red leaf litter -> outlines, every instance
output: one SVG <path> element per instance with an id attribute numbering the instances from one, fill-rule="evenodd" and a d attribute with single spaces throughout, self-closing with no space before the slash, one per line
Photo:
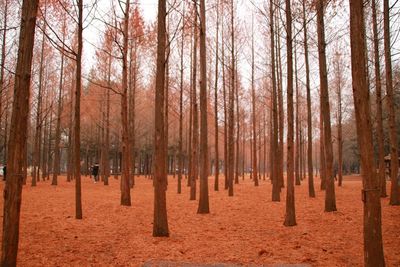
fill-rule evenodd
<path id="1" fill-rule="evenodd" d="M 119 181 L 111 177 L 109 186 L 94 182 L 88 177 L 82 177 L 83 220 L 75 220 L 75 211 L 74 182 L 68 183 L 62 175 L 57 186 L 51 186 L 50 181 L 39 182 L 37 187 L 24 186 L 22 200 L 18 262 L 18 266 L 140 266 L 145 262 L 158 260 L 191 263 L 219 263 L 243 265 L 290 264 L 306 264 L 312 266 L 363 266 L 363 252 L 361 182 L 359 177 L 346 177 L 342 188 L 336 187 L 337 212 L 329 213 L 324 212 L 324 192 L 319 190 L 319 183 L 315 185 L 317 196 L 314 200 L 309 198 L 306 180 L 301 186 L 295 186 L 297 227 L 287 227 L 283 226 L 285 210 L 285 187 L 281 195 L 281 202 L 271 202 L 271 182 L 262 180 L 259 187 L 255 187 L 251 180 L 247 179 L 234 186 L 234 197 L 229 197 L 223 186 L 222 176 L 219 192 L 212 191 L 214 180 L 210 177 L 210 215 L 196 215 L 198 201 L 189 201 L 189 190 L 184 179 L 181 196 L 176 193 L 177 178 L 169 177 L 169 186 L 167 194 L 167 203 L 170 238 L 152 238 L 153 202 L 152 180 L 142 177 L 136 177 L 136 186 L 131 190 L 132 207 L 125 207 L 120 205 Z M 387 266 L 400 266 L 400 207 L 389 206 L 387 198 L 382 200 L 382 212 L 384 251 Z M 0 182 L 0 189 L 3 190 L 4 183 Z M 3 207 L 3 198 L 0 203 Z"/>

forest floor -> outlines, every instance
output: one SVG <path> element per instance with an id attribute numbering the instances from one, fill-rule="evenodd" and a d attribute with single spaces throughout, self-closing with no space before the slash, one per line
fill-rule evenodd
<path id="1" fill-rule="evenodd" d="M 152 180 L 137 176 L 135 188 L 131 190 L 132 207 L 120 206 L 119 182 L 112 177 L 108 187 L 100 183 L 94 184 L 89 177 L 82 177 L 83 220 L 75 220 L 74 183 L 67 183 L 65 177 L 59 177 L 59 186 L 51 186 L 49 181 L 39 182 L 37 187 L 25 186 L 22 197 L 20 242 L 18 258 L 18 266 L 140 266 L 145 262 L 151 260 L 160 260 L 199 263 L 231 263 L 244 265 L 283 264 L 308 264 L 312 266 L 363 266 L 363 256 L 361 180 L 353 177 L 346 177 L 342 188 L 336 187 L 337 212 L 329 213 L 324 212 L 324 192 L 319 190 L 319 182 L 316 183 L 317 198 L 309 199 L 306 182 L 296 188 L 296 213 L 298 226 L 292 227 L 283 226 L 285 210 L 285 188 L 281 196 L 281 202 L 271 202 L 271 183 L 263 180 L 258 188 L 248 178 L 234 187 L 235 197 L 229 197 L 221 179 L 220 192 L 214 192 L 213 187 L 214 180 L 210 178 L 210 215 L 196 215 L 198 201 L 189 201 L 189 190 L 185 185 L 181 195 L 176 194 L 176 179 L 170 177 L 167 195 L 168 217 L 170 233 L 170 238 L 152 238 L 153 202 Z M 384 250 L 387 266 L 400 266 L 400 207 L 389 206 L 387 198 L 382 200 Z M 0 190 L 3 191 L 4 182 L 0 182 Z M 3 198 L 0 198 L 0 205 L 3 206 Z"/>

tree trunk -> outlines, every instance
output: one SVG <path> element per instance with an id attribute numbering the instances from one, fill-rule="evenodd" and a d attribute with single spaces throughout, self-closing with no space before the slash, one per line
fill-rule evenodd
<path id="1" fill-rule="evenodd" d="M 389 9 L 389 0 L 384 0 L 384 40 L 385 62 L 386 84 L 387 102 L 389 114 L 389 124 L 390 150 L 391 161 L 390 165 L 391 185 L 390 201 L 390 205 L 400 205 L 399 191 L 398 178 L 399 158 L 398 149 L 397 130 L 396 125 L 396 108 L 394 102 L 393 84 L 392 75 L 391 50 L 390 32 Z"/>
<path id="2" fill-rule="evenodd" d="M 43 108 L 42 110 L 43 92 L 43 76 L 44 68 L 45 62 L 44 64 L 45 44 L 45 33 L 46 29 L 44 27 L 42 34 L 42 39 L 40 59 L 39 68 L 39 79 L 37 101 L 36 120 L 36 124 L 34 144 L 34 160 L 32 180 L 31 186 L 36 186 L 37 181 L 40 181 L 41 159 L 42 130 L 43 123 L 42 114 Z M 46 18 L 46 3 L 45 8 L 43 16 Z"/>
<path id="3" fill-rule="evenodd" d="M 239 140 L 240 136 L 240 118 L 239 105 L 240 107 L 239 98 L 239 86 L 238 79 L 235 80 L 234 88 L 235 92 L 236 112 L 236 121 L 235 150 L 235 163 L 234 161 L 235 167 L 235 174 L 234 178 L 235 184 L 239 184 L 239 155 L 240 149 L 239 144 L 240 144 Z M 236 61 L 236 68 L 236 72 L 238 69 L 238 61 Z"/>
<path id="4" fill-rule="evenodd" d="M 278 115 L 279 129 L 278 160 L 279 164 L 278 171 L 279 190 L 284 187 L 284 123 L 284 114 L 283 91 L 283 81 L 282 64 L 281 49 L 280 30 L 279 21 L 276 17 L 276 27 L 278 31 L 275 32 L 277 39 L 277 47 L 276 45 L 277 53 L 277 64 L 278 68 L 277 70 L 279 75 L 278 78 L 278 87 L 277 85 L 278 93 Z"/>
<path id="5" fill-rule="evenodd" d="M 321 104 L 323 117 L 324 127 L 324 136 L 323 134 L 324 142 L 325 153 L 326 171 L 326 184 L 325 207 L 326 212 L 336 211 L 336 204 L 334 183 L 333 174 L 333 154 L 331 130 L 330 111 L 329 97 L 328 86 L 327 74 L 326 55 L 325 49 L 326 45 L 325 41 L 324 14 L 324 0 L 318 0 L 317 5 L 317 25 L 318 41 L 319 63 L 319 69 L 321 89 Z"/>
<path id="6" fill-rule="evenodd" d="M 57 120 L 55 138 L 55 142 L 54 155 L 55 153 L 53 169 L 52 185 L 57 185 L 58 183 L 58 179 L 57 181 L 58 176 L 60 173 L 60 166 L 61 146 L 60 148 L 61 140 L 61 125 L 62 103 L 62 92 L 64 80 L 64 53 L 62 49 L 61 54 L 61 64 L 60 73 L 59 86 L 58 99 Z M 65 28 L 65 19 L 63 22 L 63 28 Z M 63 36 L 63 41 L 65 40 Z"/>
<path id="7" fill-rule="evenodd" d="M 109 148 L 110 150 L 110 90 L 107 90 L 106 95 L 106 112 L 105 121 L 106 119 L 105 125 L 106 129 L 105 134 L 104 157 L 104 168 L 103 166 L 104 171 L 104 175 L 103 179 L 104 185 L 109 185 L 110 169 Z M 111 72 L 112 58 L 110 55 L 108 59 L 107 79 L 107 83 L 110 88 L 111 85 Z"/>
<path id="8" fill-rule="evenodd" d="M 309 197 L 315 198 L 315 196 L 313 164 L 313 156 L 312 126 L 311 100 L 310 77 L 310 72 L 308 52 L 308 40 L 307 21 L 305 5 L 305 1 L 302 2 L 303 20 L 304 42 L 304 51 L 306 74 L 306 78 L 307 100 L 307 157 L 308 179 L 308 187 Z"/>
<path id="9" fill-rule="evenodd" d="M 186 2 L 182 1 L 183 8 L 182 15 L 182 34 L 181 41 L 180 60 L 181 58 L 180 65 L 180 91 L 179 114 L 179 131 L 178 154 L 178 178 L 177 193 L 181 195 L 182 181 L 182 175 L 184 167 L 183 143 L 183 92 L 184 70 L 184 62 L 183 58 L 184 58 L 183 54 L 184 56 L 185 24 L 185 3 Z"/>
<path id="10" fill-rule="evenodd" d="M 4 79 L 6 52 L 7 27 L 8 19 L 8 0 L 3 0 L 4 6 L 3 25 L 2 43 L 1 52 L 0 73 L 0 130 L 2 125 L 3 105 L 3 95 L 5 90 Z M 3 158 L 2 162 L 6 162 L 6 142 L 4 143 L 3 152 Z M 5 130 L 4 135 L 4 139 L 8 139 L 5 137 L 7 136 L 7 132 Z M 6 129 L 7 120 L 5 123 L 5 127 Z M 5 109 L 5 113 L 7 113 L 7 109 Z"/>
<path id="11" fill-rule="evenodd" d="M 295 125 L 296 123 L 295 130 L 296 140 L 294 149 L 295 151 L 295 156 L 294 160 L 295 168 L 295 182 L 296 186 L 301 184 L 300 178 L 301 180 L 301 166 L 302 162 L 301 159 L 302 155 L 301 150 L 301 136 L 300 134 L 301 130 L 299 122 L 299 89 L 297 71 L 297 51 L 296 44 L 294 50 L 295 71 L 295 75 L 296 95 L 296 112 Z"/>
<path id="12" fill-rule="evenodd" d="M 293 57 L 292 50 L 293 52 L 292 27 L 292 20 L 291 5 L 290 0 L 286 0 L 286 20 L 287 36 L 286 38 L 287 48 L 287 105 L 288 130 L 287 137 L 287 183 L 286 206 L 286 211 L 284 225 L 287 226 L 296 226 L 295 207 L 294 182 L 294 121 L 293 98 Z"/>
<path id="13" fill-rule="evenodd" d="M 341 60 L 342 60 L 340 55 L 338 51 L 335 56 L 335 66 L 334 66 L 336 78 L 337 94 L 337 102 L 338 108 L 337 106 L 338 117 L 337 126 L 338 156 L 338 164 L 337 168 L 338 182 L 338 186 L 342 186 L 343 177 L 342 173 L 343 165 L 343 146 L 342 123 L 342 80 L 341 76 L 343 72 L 341 68 Z"/>
<path id="14" fill-rule="evenodd" d="M 364 221 L 364 263 L 366 267 L 385 266 L 382 240 L 381 217 L 380 188 L 379 181 L 376 176 L 373 151 L 373 143 L 369 92 L 367 81 L 367 76 L 365 51 L 366 49 L 364 21 L 364 4 L 362 0 L 350 0 L 350 24 L 351 46 L 352 73 L 353 83 L 353 93 L 356 118 L 357 138 L 360 151 L 362 168 L 363 186 L 362 197 L 363 195 Z"/>
<path id="15" fill-rule="evenodd" d="M 228 114 L 229 112 L 228 129 L 228 196 L 233 196 L 234 167 L 235 160 L 234 158 L 235 152 L 235 148 L 234 143 L 235 145 L 234 132 L 234 123 L 235 115 L 234 117 L 235 105 L 235 65 L 236 67 L 235 60 L 235 44 L 234 21 L 234 2 L 235 1 L 231 0 L 231 19 L 230 17 L 231 23 L 231 61 L 230 78 L 231 78 L 230 82 L 229 103 L 229 109 Z"/>
<path id="16" fill-rule="evenodd" d="M 320 148 L 320 171 L 319 169 L 320 174 L 320 178 L 321 182 L 320 189 L 322 190 L 326 190 L 326 165 L 325 154 L 324 135 L 324 126 L 322 110 L 322 106 L 320 104 L 320 122 Z"/>
<path id="17" fill-rule="evenodd" d="M 193 146 L 192 142 L 193 138 L 193 83 L 195 83 L 193 80 L 194 75 L 193 74 L 194 66 L 193 47 L 194 43 L 193 38 L 193 31 L 191 31 L 191 37 L 190 58 L 190 88 L 189 93 L 190 97 L 189 118 L 189 124 L 188 145 L 188 173 L 187 186 L 190 187 L 191 180 L 192 174 L 192 150 Z"/>
<path id="18" fill-rule="evenodd" d="M 258 176 L 257 171 L 257 163 L 256 142 L 256 103 L 255 82 L 254 78 L 255 66 L 254 45 L 254 19 L 252 19 L 252 34 L 251 67 L 251 85 L 252 107 L 252 138 L 253 142 L 252 157 L 252 174 L 255 186 L 259 186 Z"/>
<path id="19" fill-rule="evenodd" d="M 214 97 L 215 101 L 214 105 L 215 125 L 215 174 L 214 189 L 215 191 L 219 191 L 219 148 L 219 143 L 218 116 L 218 78 L 219 74 L 218 70 L 219 64 L 218 66 L 219 60 L 219 0 L 217 0 L 216 7 L 217 8 L 216 13 L 216 43 L 215 48 L 216 46 L 215 67 L 215 72 Z"/>
<path id="20" fill-rule="evenodd" d="M 78 50 L 76 54 L 76 76 L 75 103 L 74 126 L 74 139 L 73 154 L 75 186 L 76 215 L 76 219 L 82 219 L 82 211 L 81 188 L 81 176 L 80 153 L 80 105 L 81 91 L 82 53 L 83 39 L 82 35 L 83 29 L 83 0 L 77 0 L 78 14 Z"/>
<path id="21" fill-rule="evenodd" d="M 121 164 L 122 168 L 121 173 L 121 205 L 126 206 L 131 206 L 130 185 L 129 183 L 130 179 L 130 151 L 129 136 L 128 113 L 128 105 L 127 101 L 128 95 L 128 64 L 127 60 L 128 52 L 128 43 L 129 23 L 130 3 L 128 0 L 125 5 L 125 12 L 123 33 L 122 60 L 122 81 L 121 104 L 121 111 L 122 133 L 122 160 Z"/>
<path id="22" fill-rule="evenodd" d="M 221 47 L 222 45 L 222 64 L 223 94 L 223 98 L 224 104 L 223 102 L 224 112 L 224 189 L 227 190 L 229 186 L 228 185 L 228 120 L 227 99 L 226 78 L 225 53 L 224 32 L 224 23 L 222 23 L 221 28 L 222 42 Z M 224 3 L 222 0 L 222 10 L 224 10 Z"/>
<path id="23" fill-rule="evenodd" d="M 271 49 L 271 68 L 272 86 L 273 90 L 272 91 L 273 106 L 272 110 L 273 122 L 273 138 L 271 147 L 271 151 L 273 151 L 273 153 L 277 152 L 275 157 L 273 161 L 271 173 L 272 185 L 272 201 L 280 201 L 280 188 L 279 177 L 280 159 L 278 139 L 278 102 L 277 91 L 275 63 L 276 62 L 275 55 L 275 48 L 274 15 L 274 0 L 270 0 L 270 27 Z"/>
<path id="24" fill-rule="evenodd" d="M 136 93 L 138 69 L 137 61 L 138 63 L 137 44 L 137 40 L 132 40 L 133 44 L 130 45 L 129 53 L 130 57 L 129 64 L 129 113 L 128 117 L 129 121 L 129 132 L 130 138 L 129 136 L 130 149 L 129 147 L 130 155 L 130 164 L 132 169 L 130 171 L 130 188 L 133 188 L 135 181 L 135 167 L 136 163 L 135 162 L 136 158 L 135 151 L 135 119 Z M 135 36 L 131 36 L 131 38 L 136 38 Z"/>
<path id="25" fill-rule="evenodd" d="M 32 0 L 28 1 L 24 0 L 22 3 L 22 10 L 19 39 L 18 57 L 15 75 L 13 108 L 12 112 L 10 137 L 8 145 L 7 168 L 8 173 L 4 191 L 3 227 L 2 244 L 1 266 L 16 266 L 17 262 L 17 257 L 19 237 L 20 212 L 22 192 L 24 155 L 26 151 L 25 141 L 27 137 L 29 109 L 29 102 L 32 60 L 36 19 L 38 7 L 38 0 Z"/>
<path id="26" fill-rule="evenodd" d="M 153 232 L 153 237 L 169 236 L 166 205 L 166 200 L 167 180 L 165 166 L 165 147 L 164 122 L 165 122 L 163 105 L 164 106 L 165 67 L 166 35 L 166 0 L 158 0 L 158 7 L 157 46 L 157 69 L 156 82 L 155 105 L 155 138 L 154 155 L 156 164 L 154 164 L 154 209 Z"/>
<path id="27" fill-rule="evenodd" d="M 303 19 L 304 43 L 304 52 L 305 60 L 306 78 L 307 100 L 307 140 L 308 144 L 307 148 L 307 152 L 308 180 L 308 187 L 309 197 L 315 198 L 314 180 L 313 173 L 313 168 L 312 145 L 313 142 L 312 137 L 312 120 L 311 105 L 310 72 L 308 52 L 308 41 L 307 22 L 305 6 L 305 1 L 302 1 Z"/>
<path id="28" fill-rule="evenodd" d="M 205 214 L 209 213 L 209 203 L 208 180 L 208 138 L 207 115 L 207 70 L 206 65 L 207 61 L 206 40 L 206 23 L 205 0 L 200 0 L 200 189 L 199 204 L 197 213 L 201 214 Z"/>
<path id="29" fill-rule="evenodd" d="M 197 0 L 194 3 L 194 12 L 195 16 L 194 29 L 194 36 L 193 57 L 193 61 L 192 84 L 193 108 L 192 114 L 193 116 L 192 139 L 192 171 L 190 179 L 190 200 L 196 200 L 196 181 L 198 177 L 198 162 L 199 132 L 198 112 L 197 95 L 197 57 L 198 35 L 198 31 L 197 4 Z"/>
<path id="30" fill-rule="evenodd" d="M 379 165 L 378 179 L 380 182 L 381 193 L 381 197 L 387 197 L 386 186 L 386 180 L 384 156 L 384 140 L 383 127 L 382 104 L 382 91 L 381 74 L 380 65 L 379 42 L 378 30 L 377 27 L 376 0 L 372 0 L 371 3 L 372 7 L 372 11 L 374 48 L 375 77 L 376 95 L 377 116 L 376 120 L 377 124 L 377 132 L 378 154 L 378 167 Z"/>

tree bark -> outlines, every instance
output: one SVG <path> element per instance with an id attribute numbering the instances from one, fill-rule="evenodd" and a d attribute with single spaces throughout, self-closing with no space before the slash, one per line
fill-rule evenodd
<path id="1" fill-rule="evenodd" d="M 219 162 L 219 134 L 218 125 L 218 78 L 219 74 L 218 70 L 219 66 L 219 15 L 219 0 L 217 0 L 216 7 L 217 8 L 216 13 L 216 44 L 215 69 L 214 100 L 215 100 L 214 104 L 215 122 L 215 172 L 214 189 L 215 191 L 219 191 L 219 167 L 220 169 Z"/>
<path id="2" fill-rule="evenodd" d="M 43 28 L 42 35 L 41 52 L 40 56 L 39 71 L 39 79 L 37 100 L 36 121 L 35 135 L 34 144 L 34 159 L 32 181 L 31 186 L 36 186 L 37 181 L 40 181 L 40 170 L 44 170 L 40 167 L 42 166 L 41 157 L 42 132 L 43 121 L 42 114 L 43 91 L 44 87 L 43 84 L 44 68 L 45 62 L 44 64 L 45 44 L 45 37 L 46 27 Z M 43 15 L 46 20 L 46 14 L 47 6 L 44 2 L 45 9 Z"/>
<path id="3" fill-rule="evenodd" d="M 128 113 L 128 105 L 127 101 L 128 95 L 128 63 L 127 59 L 128 53 L 129 23 L 130 3 L 128 0 L 125 5 L 124 18 L 123 34 L 122 57 L 122 81 L 121 104 L 121 111 L 122 133 L 122 159 L 121 166 L 122 164 L 121 177 L 121 205 L 126 206 L 131 206 L 130 185 L 129 183 L 130 179 L 130 151 L 129 136 Z"/>
<path id="4" fill-rule="evenodd" d="M 166 45 L 166 0 L 158 0 L 158 7 L 157 46 L 157 60 L 155 104 L 155 138 L 154 155 L 155 159 L 154 170 L 154 209 L 153 232 L 153 237 L 169 237 L 166 203 L 167 180 L 165 166 L 165 145 L 164 124 L 165 120 L 164 115 L 164 108 L 165 65 L 166 55 L 165 57 Z"/>
<path id="5" fill-rule="evenodd" d="M 83 0 L 77 0 L 78 16 L 78 50 L 76 54 L 76 74 L 75 103 L 74 126 L 74 142 L 73 151 L 74 159 L 73 157 L 74 167 L 75 189 L 76 219 L 82 219 L 82 211 L 81 188 L 81 176 L 80 153 L 80 109 L 81 87 L 82 58 L 83 36 L 82 38 L 83 26 Z"/>
<path id="6" fill-rule="evenodd" d="M 399 158 L 398 149 L 397 130 L 396 125 L 396 110 L 394 102 L 393 85 L 392 73 L 391 52 L 390 30 L 389 11 L 389 0 L 384 0 L 384 40 L 385 62 L 386 83 L 387 103 L 389 114 L 389 126 L 390 148 L 391 163 L 390 164 L 391 186 L 390 201 L 390 205 L 400 205 L 399 191 L 398 178 Z"/>
<path id="7" fill-rule="evenodd" d="M 228 183 L 228 196 L 233 196 L 234 167 L 235 160 L 234 157 L 235 153 L 235 149 L 234 144 L 235 144 L 234 133 L 234 123 L 235 115 L 234 117 L 235 105 L 235 46 L 234 21 L 234 2 L 235 1 L 231 0 L 231 14 L 230 19 L 231 25 L 231 62 L 230 75 L 231 81 L 230 79 L 229 98 L 229 104 L 228 117 L 229 115 L 228 124 Z"/>
<path id="8" fill-rule="evenodd" d="M 351 47 L 352 72 L 353 86 L 353 95 L 355 108 L 358 143 L 360 149 L 363 183 L 363 189 L 362 193 L 363 197 L 364 219 L 364 263 L 366 267 L 385 266 L 382 240 L 381 217 L 380 188 L 379 181 L 376 176 L 373 151 L 373 142 L 369 91 L 367 81 L 367 75 L 365 50 L 366 50 L 364 18 L 364 4 L 362 0 L 350 0 L 350 25 Z"/>
<path id="9" fill-rule="evenodd" d="M 252 107 L 252 137 L 253 141 L 252 146 L 253 144 L 252 155 L 252 175 L 254 182 L 254 186 L 259 186 L 258 176 L 257 171 L 257 163 L 256 142 L 256 104 L 255 83 L 254 78 L 255 66 L 254 45 L 254 32 L 253 27 L 254 29 L 254 22 L 252 18 L 252 34 L 251 67 L 251 85 Z"/>
<path id="10" fill-rule="evenodd" d="M 61 54 L 61 62 L 60 73 L 59 86 L 58 99 L 57 120 L 55 138 L 55 145 L 54 152 L 55 156 L 54 161 L 52 181 L 51 185 L 57 185 L 58 183 L 58 176 L 60 173 L 60 162 L 61 150 L 60 146 L 61 140 L 61 125 L 62 103 L 62 92 L 64 80 L 64 52 L 62 49 Z M 63 29 L 65 29 L 65 19 L 63 22 Z M 65 39 L 63 34 L 63 43 Z"/>
<path id="11" fill-rule="evenodd" d="M 207 70 L 206 65 L 207 61 L 206 40 L 206 23 L 205 0 L 200 0 L 200 189 L 199 204 L 197 213 L 201 214 L 205 214 L 209 213 L 209 203 L 208 180 L 208 142 L 207 107 Z"/>
<path id="12" fill-rule="evenodd" d="M 38 0 L 22 1 L 22 11 L 20 27 L 18 55 L 14 87 L 14 96 L 11 123 L 10 139 L 8 144 L 7 169 L 8 173 L 4 191 L 3 225 L 2 244 L 1 266 L 16 266 L 19 238 L 19 234 L 20 212 L 22 193 L 24 153 L 26 153 L 25 141 L 27 137 L 29 109 L 29 104 L 31 73 L 32 60 L 34 41 L 36 19 L 38 7 Z"/>
<path id="13" fill-rule="evenodd" d="M 183 56 L 184 52 L 185 28 L 185 3 L 186 2 L 182 1 L 183 8 L 182 13 L 182 34 L 181 41 L 180 60 L 181 58 L 180 65 L 180 91 L 179 114 L 179 130 L 178 153 L 178 176 L 177 193 L 181 195 L 182 185 L 182 175 L 184 166 L 183 143 L 183 92 L 184 70 L 184 63 Z"/>
<path id="14" fill-rule="evenodd" d="M 297 185 L 301 185 L 301 167 L 302 162 L 301 157 L 302 159 L 301 146 L 301 138 L 300 131 L 301 133 L 301 128 L 299 120 L 299 89 L 297 71 L 297 49 L 295 44 L 294 53 L 295 69 L 295 73 L 296 101 L 296 105 L 295 110 L 296 108 L 295 127 L 295 137 L 296 135 L 295 149 L 294 147 L 295 153 L 294 161 L 295 167 L 295 184 Z"/>
<path id="15" fill-rule="evenodd" d="M 325 49 L 326 45 L 325 41 L 324 10 L 324 0 L 318 0 L 317 5 L 317 24 L 318 42 L 319 64 L 319 69 L 321 89 L 321 104 L 323 120 L 324 130 L 324 136 L 323 134 L 325 152 L 326 172 L 326 184 L 325 207 L 326 212 L 336 211 L 336 207 L 335 192 L 333 174 L 333 152 L 331 131 L 330 110 L 328 86 L 327 74 L 326 55 Z"/>
<path id="16" fill-rule="evenodd" d="M 377 124 L 377 132 L 378 154 L 378 164 L 379 168 L 378 175 L 378 179 L 380 182 L 381 193 L 381 197 L 387 197 L 386 184 L 385 164 L 384 159 L 384 140 L 383 127 L 382 104 L 382 92 L 381 71 L 380 66 L 379 43 L 379 39 L 377 25 L 377 11 L 376 0 L 371 0 L 372 10 L 373 29 L 374 53 L 375 76 L 376 96 L 377 116 L 376 120 Z"/>
<path id="17" fill-rule="evenodd" d="M 286 206 L 286 211 L 284 225 L 287 226 L 296 226 L 295 207 L 294 182 L 294 121 L 293 98 L 293 57 L 292 50 L 293 52 L 292 26 L 291 0 L 286 0 L 286 21 L 287 35 L 286 39 L 287 47 L 287 113 L 288 124 L 287 143 L 287 183 Z"/>
<path id="18" fill-rule="evenodd" d="M 271 66 L 272 88 L 273 108 L 272 112 L 273 122 L 273 137 L 271 147 L 271 151 L 276 152 L 276 156 L 273 161 L 271 173 L 272 185 L 272 201 L 280 201 L 280 188 L 279 177 L 280 159 L 278 139 L 278 106 L 276 77 L 275 62 L 276 64 L 275 53 L 275 49 L 274 14 L 274 0 L 270 0 L 270 21 L 271 55 Z"/>
<path id="19" fill-rule="evenodd" d="M 342 173 L 343 165 L 343 146 L 342 123 L 342 76 L 341 61 L 341 57 L 338 51 L 335 56 L 335 67 L 334 65 L 336 79 L 337 93 L 337 106 L 338 104 L 337 111 L 338 113 L 337 124 L 338 158 L 338 167 L 337 171 L 338 179 L 338 186 L 342 186 L 343 177 Z"/>
<path id="20" fill-rule="evenodd" d="M 4 12 L 3 23 L 2 44 L 1 51 L 0 72 L 0 128 L 1 130 L 3 112 L 1 112 L 3 109 L 3 95 L 5 90 L 4 79 L 6 52 L 7 29 L 8 17 L 8 0 L 4 0 Z M 3 153 L 3 161 L 1 162 L 6 162 L 7 158 L 6 157 L 6 142 L 4 142 Z M 8 132 L 4 131 L 4 139 L 6 139 L 7 133 Z M 6 126 L 7 122 L 6 120 L 5 124 L 5 128 L 7 128 Z M 7 109 L 5 109 L 5 113 L 7 113 Z"/>
<path id="21" fill-rule="evenodd" d="M 198 154 L 199 140 L 199 129 L 198 114 L 197 91 L 197 57 L 198 35 L 198 28 L 197 5 L 197 0 L 195 0 L 194 5 L 195 22 L 194 23 L 194 35 L 193 58 L 192 86 L 193 107 L 192 114 L 193 118 L 192 135 L 192 158 L 191 156 L 192 164 L 192 171 L 190 179 L 190 200 L 196 200 L 196 187 L 198 175 L 199 167 L 198 169 L 199 158 Z"/>

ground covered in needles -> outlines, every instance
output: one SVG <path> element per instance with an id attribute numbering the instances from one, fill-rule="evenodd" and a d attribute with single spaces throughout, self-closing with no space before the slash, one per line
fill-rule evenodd
<path id="1" fill-rule="evenodd" d="M 210 205 L 211 213 L 207 215 L 196 215 L 198 201 L 189 201 L 189 189 L 184 185 L 181 196 L 176 193 L 177 180 L 170 176 L 167 198 L 170 238 L 152 238 L 153 196 L 152 181 L 142 176 L 136 178 L 136 184 L 132 192 L 132 207 L 120 206 L 119 181 L 111 177 L 109 186 L 94 182 L 88 177 L 82 177 L 83 209 L 83 220 L 76 220 L 74 216 L 74 182 L 67 184 L 65 177 L 60 177 L 58 186 L 51 186 L 49 181 L 39 182 L 37 187 L 24 186 L 22 199 L 20 245 L 18 257 L 18 266 L 140 266 L 145 262 L 151 260 L 160 260 L 199 263 L 232 263 L 246 265 L 253 265 L 291 263 L 301 263 L 313 266 L 363 266 L 363 258 L 361 182 L 358 177 L 346 177 L 342 188 L 336 188 L 338 212 L 324 213 L 324 192 L 319 190 L 319 184 L 316 184 L 317 198 L 309 199 L 307 191 L 307 183 L 296 187 L 296 203 L 297 227 L 283 227 L 285 208 L 285 188 L 281 196 L 281 203 L 271 202 L 271 185 L 269 181 L 261 181 L 260 187 L 254 187 L 252 181 L 247 178 L 234 188 L 235 196 L 229 198 L 221 183 L 220 192 L 214 192 L 213 187 L 214 180 L 210 178 Z M 388 199 L 382 199 L 383 235 L 387 266 L 400 266 L 400 207 L 389 206 Z M 0 182 L 0 188 L 3 192 L 4 182 Z M 0 198 L 0 205 L 3 206 L 3 198 Z"/>

